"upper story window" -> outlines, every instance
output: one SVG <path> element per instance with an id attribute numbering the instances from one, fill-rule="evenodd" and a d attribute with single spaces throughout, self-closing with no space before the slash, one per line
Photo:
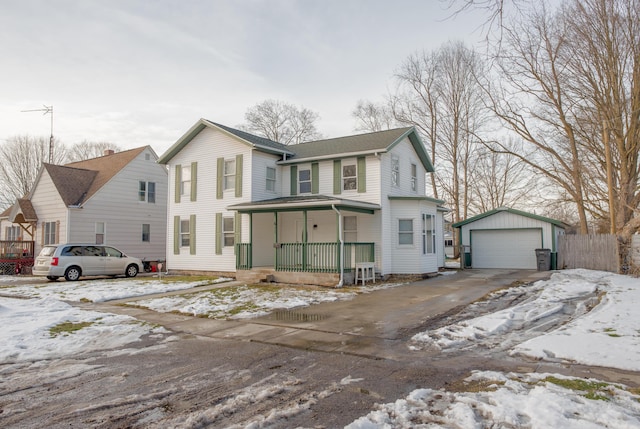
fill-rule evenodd
<path id="1" fill-rule="evenodd" d="M 275 192 L 276 190 L 276 169 L 272 167 L 267 167 L 266 170 L 266 190 L 271 192 Z"/>
<path id="2" fill-rule="evenodd" d="M 412 163 L 411 166 L 411 191 L 416 192 L 417 190 L 417 165 Z"/>
<path id="3" fill-rule="evenodd" d="M 224 190 L 230 190 L 235 189 L 236 175 L 236 163 L 235 158 L 231 160 L 224 160 Z"/>
<path id="4" fill-rule="evenodd" d="M 357 190 L 357 168 L 355 164 L 342 165 L 342 170 L 343 190 Z"/>
<path id="5" fill-rule="evenodd" d="M 151 203 L 155 203 L 155 192 L 156 194 L 155 186 L 155 182 L 151 182 L 139 181 L 139 201 Z"/>
<path id="6" fill-rule="evenodd" d="M 398 156 L 392 154 L 391 159 L 391 182 L 392 186 L 398 187 L 399 185 L 400 169 L 400 165 Z"/>
<path id="7" fill-rule="evenodd" d="M 182 196 L 190 196 L 191 188 L 191 166 L 183 166 L 182 168 L 181 179 L 180 192 Z"/>
<path id="8" fill-rule="evenodd" d="M 298 177 L 299 185 L 299 194 L 307 193 L 311 193 L 312 189 L 311 174 L 311 169 L 299 170 L 299 179 Z"/>

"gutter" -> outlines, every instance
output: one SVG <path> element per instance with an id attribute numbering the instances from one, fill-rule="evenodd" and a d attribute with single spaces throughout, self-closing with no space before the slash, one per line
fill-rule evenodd
<path id="1" fill-rule="evenodd" d="M 340 246 L 340 256 L 339 260 L 340 272 L 340 278 L 339 283 L 334 288 L 339 288 L 343 287 L 344 283 L 344 269 L 343 265 L 344 255 L 344 245 L 342 229 L 342 215 L 340 211 L 335 207 L 335 204 L 330 205 L 334 211 L 338 214 L 338 230 Z"/>

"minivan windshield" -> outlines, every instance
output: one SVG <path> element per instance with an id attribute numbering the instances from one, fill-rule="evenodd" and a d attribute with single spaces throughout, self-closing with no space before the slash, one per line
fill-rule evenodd
<path id="1" fill-rule="evenodd" d="M 56 249 L 56 246 L 44 246 L 39 254 L 39 256 L 52 256 L 54 253 Z"/>

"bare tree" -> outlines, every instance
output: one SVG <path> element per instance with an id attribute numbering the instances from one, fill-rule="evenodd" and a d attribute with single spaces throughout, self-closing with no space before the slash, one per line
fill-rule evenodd
<path id="1" fill-rule="evenodd" d="M 396 125 L 396 122 L 394 118 L 392 108 L 386 103 L 376 103 L 365 100 L 359 100 L 352 114 L 356 121 L 355 131 L 359 131 L 376 132 L 390 129 Z"/>
<path id="2" fill-rule="evenodd" d="M 33 137 L 26 135 L 12 136 L 4 143 L 0 145 L 0 180 L 1 198 L 0 203 L 4 208 L 14 203 L 16 199 L 21 198 L 28 194 L 33 186 L 43 163 L 49 160 L 49 137 Z M 59 164 L 65 162 L 66 156 L 66 150 L 64 146 L 55 141 L 53 156 L 54 163 Z"/>
<path id="3" fill-rule="evenodd" d="M 275 100 L 266 100 L 248 109 L 245 115 L 246 124 L 239 127 L 240 128 L 269 139 L 275 141 L 288 145 L 321 138 L 321 134 L 317 131 L 315 123 L 319 118 L 318 114 L 304 107 L 299 108 L 294 105 Z"/>
<path id="4" fill-rule="evenodd" d="M 433 195 L 437 198 L 441 190 L 444 198 L 453 209 L 455 222 L 467 217 L 470 197 L 467 184 L 471 182 L 470 174 L 478 158 L 473 156 L 474 151 L 479 147 L 478 134 L 486 117 L 480 90 L 475 77 L 484 66 L 478 54 L 467 48 L 460 42 L 446 44 L 437 51 L 412 55 L 402 65 L 396 76 L 398 87 L 390 102 L 396 120 L 402 123 L 414 125 L 429 142 L 432 160 L 438 167 L 437 174 L 432 176 Z"/>
<path id="5" fill-rule="evenodd" d="M 68 162 L 74 162 L 99 157 L 104 155 L 105 151 L 112 150 L 115 152 L 119 152 L 123 149 L 116 145 L 108 142 L 90 142 L 85 140 L 80 143 L 77 143 L 71 146 L 68 150 Z"/>
<path id="6" fill-rule="evenodd" d="M 469 201 L 471 212 L 480 213 L 506 206 L 514 208 L 528 208 L 534 198 L 533 191 L 537 188 L 538 176 L 532 173 L 530 168 L 521 160 L 509 154 L 493 152 L 486 148 L 479 148 L 474 153 L 474 157 L 478 158 L 478 162 L 474 162 L 474 169 L 472 173 L 472 182 L 466 185 L 470 188 L 473 197 Z M 504 144 L 517 151 L 518 143 L 513 140 L 509 140 Z"/>

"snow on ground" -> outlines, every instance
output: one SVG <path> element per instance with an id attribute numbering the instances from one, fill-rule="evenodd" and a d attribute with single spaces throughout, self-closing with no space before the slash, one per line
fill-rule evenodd
<path id="1" fill-rule="evenodd" d="M 435 330 L 415 335 L 412 340 L 417 343 L 434 344 L 444 351 L 450 348 L 473 345 L 474 341 L 491 337 L 499 339 L 508 332 L 525 328 L 540 319 L 564 311 L 563 303 L 598 293 L 602 294 L 599 303 L 590 311 L 583 305 L 579 304 L 570 322 L 549 333 L 539 332 L 535 337 L 515 346 L 511 354 L 520 354 L 539 359 L 562 360 L 590 365 L 640 371 L 640 317 L 637 310 L 640 305 L 640 279 L 604 272 L 584 270 L 568 270 L 552 274 L 550 279 L 537 282 L 530 286 L 521 286 L 537 291 L 537 298 L 512 307 Z"/>
<path id="2" fill-rule="evenodd" d="M 414 390 L 407 397 L 388 404 L 377 405 L 377 409 L 347 425 L 347 429 L 399 428 L 553 428 L 575 429 L 618 428 L 640 428 L 640 395 L 633 393 L 621 386 L 590 380 L 578 380 L 551 374 L 506 374 L 494 372 L 477 372 L 467 379 L 468 391 L 452 392 L 443 390 L 421 389 Z"/>
<path id="3" fill-rule="evenodd" d="M 71 301 L 85 301 L 100 302 L 179 290 L 218 283 L 233 280 L 228 278 L 209 279 L 193 281 L 175 281 L 165 276 L 164 280 L 157 277 L 140 277 L 135 279 L 95 279 L 72 282 L 49 282 L 36 285 L 26 284 L 15 286 L 4 287 L 0 290 L 6 295 L 15 295 L 39 298 L 51 297 L 62 300 Z M 4 281 L 7 276 L 3 276 L 0 281 Z"/>
<path id="4" fill-rule="evenodd" d="M 312 305 L 319 303 L 353 298 L 357 293 L 352 289 L 339 289 L 331 290 L 289 286 L 285 288 L 280 287 L 251 285 L 243 285 L 217 288 L 212 290 L 178 296 L 135 301 L 126 304 L 147 308 L 160 312 L 177 312 L 199 316 L 206 316 L 210 318 L 221 319 L 231 318 L 235 319 L 256 317 L 267 314 L 276 309 L 287 309 Z"/>
<path id="5" fill-rule="evenodd" d="M 58 358 L 85 352 L 110 349 L 136 341 L 145 334 L 165 332 L 164 328 L 155 327 L 140 323 L 133 317 L 81 310 L 56 299 L 50 298 L 22 300 L 0 297 L 0 322 L 4 328 L 0 331 L 0 363 L 10 363 Z"/>

